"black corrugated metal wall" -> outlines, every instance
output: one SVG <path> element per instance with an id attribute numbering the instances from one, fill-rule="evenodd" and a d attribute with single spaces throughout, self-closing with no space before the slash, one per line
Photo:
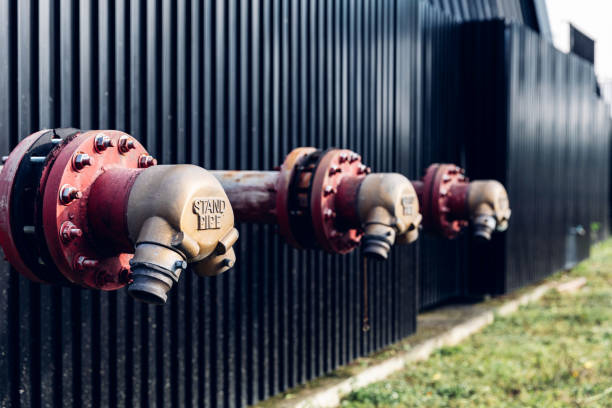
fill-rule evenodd
<path id="1" fill-rule="evenodd" d="M 423 175 L 426 167 L 432 163 L 446 163 L 463 164 L 462 151 L 463 143 L 461 129 L 458 125 L 460 118 L 458 104 L 461 90 L 460 83 L 461 79 L 460 64 L 461 52 L 460 25 L 455 18 L 442 10 L 423 2 L 420 6 L 418 18 L 420 38 L 420 49 L 418 65 L 422 67 L 419 72 L 419 108 L 418 125 L 420 166 L 419 171 L 419 178 Z M 424 309 L 445 301 L 464 295 L 466 251 L 467 237 L 463 235 L 454 241 L 422 233 L 417 244 L 420 250 L 418 282 L 419 308 Z"/>
<path id="2" fill-rule="evenodd" d="M 487 20 L 502 17 L 538 30 L 543 26 L 548 34 L 544 33 L 546 39 L 550 39 L 547 13 L 542 11 L 542 5 L 530 0 L 510 0 L 506 1 L 488 0 L 467 1 L 463 0 L 428 0 L 432 7 L 422 3 L 419 16 L 421 57 L 419 82 L 420 86 L 419 127 L 417 134 L 421 135 L 421 160 L 423 167 L 435 162 L 450 163 L 466 166 L 464 137 L 471 138 L 462 132 L 461 104 L 472 98 L 460 85 L 463 81 L 463 75 L 460 70 L 462 58 L 461 22 Z M 426 309 L 445 302 L 478 295 L 469 289 L 469 277 L 468 260 L 469 236 L 463 234 L 458 239 L 450 241 L 433 236 L 423 235 L 419 241 L 420 251 L 418 282 L 419 292 L 419 309 Z M 469 63 L 481 63 L 478 59 L 471 58 Z M 472 42 L 487 40 L 470 38 Z"/>
<path id="3" fill-rule="evenodd" d="M 358 151 L 376 171 L 398 171 L 415 180 L 430 161 L 466 163 L 460 129 L 452 123 L 459 115 L 460 69 L 448 69 L 460 50 L 456 22 L 434 6 L 414 0 L 304 0 L 297 2 L 285 0 L 103 0 L 91 1 L 61 0 L 58 8 L 52 0 L 8 0 L 0 3 L 0 151 L 2 155 L 29 133 L 44 127 L 118 128 L 134 134 L 163 163 L 196 163 L 212 169 L 272 169 L 291 148 L 303 145 L 347 147 Z M 362 333 L 363 291 L 362 261 L 358 254 L 344 257 L 292 250 L 276 238 L 272 228 L 242 225 L 237 267 L 219 278 L 201 279 L 186 273 L 163 309 L 134 303 L 124 292 L 103 293 L 31 284 L 4 264 L 0 284 L 0 405 L 111 406 L 239 406 L 258 401 L 413 333 L 417 304 L 417 271 L 422 289 L 420 306 L 428 306 L 464 291 L 466 242 L 427 238 L 412 247 L 394 247 L 389 263 L 368 265 L 371 331 Z M 460 20 L 503 15 L 525 23 L 519 0 L 481 15 L 460 1 L 437 3 Z M 554 91 L 567 100 L 574 94 L 559 86 Z M 560 183 L 553 193 L 562 195 L 567 184 Z M 513 209 L 525 198 L 513 195 Z M 473 178 L 480 173 L 467 167 Z M 502 61 L 487 54 L 494 64 Z"/>
<path id="4" fill-rule="evenodd" d="M 422 55 L 420 120 L 418 134 L 422 135 L 422 158 L 424 165 L 434 162 L 451 162 L 467 167 L 470 178 L 493 178 L 510 182 L 512 208 L 516 208 L 511 224 L 514 246 L 505 248 L 505 235 L 496 235 L 494 243 L 482 246 L 472 243 L 472 261 L 468 259 L 469 238 L 464 235 L 454 242 L 426 236 L 420 238 L 419 309 L 425 309 L 447 301 L 509 291 L 530 283 L 566 266 L 566 239 L 575 240 L 578 261 L 588 256 L 591 243 L 608 235 L 608 219 L 602 208 L 606 203 L 604 195 L 609 189 L 609 180 L 599 169 L 608 168 L 609 120 L 602 111 L 604 103 L 596 97 L 593 67 L 574 57 L 558 52 L 546 38 L 517 23 L 512 26 L 526 37 L 513 55 L 504 52 L 511 47 L 503 21 L 456 23 L 436 9 L 431 8 L 420 14 Z M 459 15 L 459 19 L 479 20 L 494 15 L 485 0 L 476 8 L 482 11 Z M 568 87 L 561 71 L 576 70 L 572 86 Z M 585 236 L 572 233 L 578 225 L 586 228 Z M 513 182 L 509 181 L 508 168 L 513 168 Z M 569 219 L 567 211 L 581 212 Z M 565 117 L 570 112 L 577 116 L 570 121 Z M 521 54 L 518 50 L 522 46 L 530 50 Z M 451 2 L 440 7 L 450 10 Z M 464 147 L 470 156 L 466 163 Z M 513 66 L 520 63 L 521 71 Z"/>
<path id="5" fill-rule="evenodd" d="M 539 15 L 536 4 L 541 0 L 427 0 L 433 5 L 458 19 L 460 21 L 468 21 L 489 20 L 498 18 L 502 18 L 528 26 L 539 32 L 541 25 L 548 25 L 548 20 L 547 15 Z"/>
<path id="6" fill-rule="evenodd" d="M 135 1 L 62 1 L 60 8 L 50 1 L 3 1 L 0 5 L 0 129 L 0 147 L 3 154 L 29 133 L 45 127 L 118 128 L 135 135 L 163 163 L 190 162 L 214 169 L 272 169 L 294 147 L 303 145 L 348 147 L 362 153 L 365 161 L 378 171 L 397 171 L 416 177 L 415 102 L 416 2 L 362 1 Z M 395 247 L 389 263 L 368 265 L 371 331 L 361 332 L 363 284 L 360 254 L 345 257 L 293 250 L 276 238 L 273 228 L 243 225 L 237 251 L 239 259 L 235 270 L 213 279 L 197 279 L 188 272 L 171 295 L 169 304 L 161 308 L 134 303 L 124 292 L 107 293 L 34 285 L 4 265 L 0 280 L 0 396 L 2 405 L 145 406 L 237 406 L 255 402 L 413 333 L 416 313 L 416 247 Z"/>
<path id="7" fill-rule="evenodd" d="M 522 26 L 501 21 L 466 24 L 463 29 L 465 96 L 464 109 L 468 171 L 472 177 L 492 177 L 504 182 L 508 190 L 513 213 L 509 230 L 484 247 L 474 247 L 470 267 L 471 291 L 475 293 L 504 293 L 536 281 L 566 266 L 566 239 L 574 227 L 582 226 L 586 233 L 582 236 L 569 235 L 578 242 L 578 261 L 587 257 L 591 243 L 607 237 L 609 232 L 608 205 L 609 179 L 610 119 L 605 103 L 596 97 L 594 67 L 576 56 L 561 53 L 534 32 Z"/>

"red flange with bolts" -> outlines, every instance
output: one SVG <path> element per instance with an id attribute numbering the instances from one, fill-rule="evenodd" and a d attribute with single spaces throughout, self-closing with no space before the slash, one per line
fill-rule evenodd
<path id="1" fill-rule="evenodd" d="M 450 239 L 454 238 L 466 227 L 470 224 L 474 236 L 486 240 L 490 240 L 494 231 L 503 231 L 507 228 L 511 213 L 507 192 L 502 184 L 494 180 L 479 180 L 470 182 L 464 175 L 464 170 L 454 164 L 432 164 L 427 168 L 424 176 L 421 181 L 412 181 L 417 192 L 423 213 L 423 226 L 426 231 L 435 233 Z"/>
<path id="2" fill-rule="evenodd" d="M 23 140 L 10 154 L 0 175 L 0 195 L 2 199 L 0 210 L 0 242 L 9 261 L 25 276 L 38 282 L 69 284 L 104 290 L 115 290 L 129 283 L 129 261 L 133 255 L 129 253 L 118 253 L 110 249 L 109 243 L 97 240 L 92 227 L 92 220 L 97 216 L 88 204 L 93 185 L 100 175 L 111 169 L 120 169 L 136 174 L 143 169 L 156 163 L 141 144 L 130 136 L 120 131 L 90 131 L 82 133 L 75 129 L 42 130 Z M 131 185 L 113 185 L 114 194 L 118 197 L 128 194 Z M 14 207 L 21 207 L 24 211 L 18 211 Z"/>
<path id="3" fill-rule="evenodd" d="M 148 167 L 142 157 L 151 158 L 142 145 L 122 132 L 114 131 L 93 131 L 85 132 L 64 145 L 51 166 L 47 167 L 43 174 L 46 180 L 43 198 L 43 227 L 48 247 L 58 269 L 72 283 L 86 287 L 105 290 L 114 290 L 128 284 L 129 261 L 133 255 L 127 253 L 119 254 L 106 250 L 103 243 L 97 241 L 90 226 L 97 215 L 88 204 L 93 185 L 99 176 L 109 170 L 117 168 L 128 170 Z M 115 185 L 117 196 L 126 195 L 131 185 Z M 129 143 L 130 148 L 123 148 Z"/>
<path id="4" fill-rule="evenodd" d="M 418 195 L 423 217 L 423 229 L 427 232 L 433 232 L 449 239 L 456 238 L 464 227 L 468 226 L 468 217 L 467 194 L 469 186 L 469 179 L 465 177 L 465 170 L 453 164 L 432 164 L 426 169 L 425 174 L 421 180 L 412 182 Z"/>
<path id="5" fill-rule="evenodd" d="M 420 219 L 416 194 L 409 180 L 401 175 L 393 173 L 381 173 L 371 174 L 370 168 L 363 164 L 359 154 L 345 149 L 335 149 L 321 150 L 309 147 L 300 147 L 289 153 L 279 171 L 218 171 L 212 172 L 221 183 L 230 200 L 237 220 L 244 222 L 276 223 L 282 236 L 293 246 L 299 248 L 320 248 L 331 253 L 346 254 L 363 243 L 365 255 L 385 259 L 394 242 L 409 243 L 417 238 Z"/>
<path id="6" fill-rule="evenodd" d="M 337 193 L 341 184 L 350 179 L 358 184 L 371 170 L 361 162 L 361 156 L 349 150 L 341 149 L 318 150 L 310 148 L 298 148 L 289 154 L 281 167 L 281 172 L 277 186 L 278 220 L 280 233 L 293 245 L 300 248 L 311 248 L 317 245 L 328 252 L 345 254 L 359 246 L 363 232 L 359 225 L 342 224 L 343 213 L 338 214 L 338 207 L 343 205 Z"/>

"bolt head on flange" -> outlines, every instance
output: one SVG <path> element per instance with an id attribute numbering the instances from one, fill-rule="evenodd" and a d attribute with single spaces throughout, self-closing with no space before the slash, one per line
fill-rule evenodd
<path id="1" fill-rule="evenodd" d="M 325 187 L 324 191 L 324 195 L 329 196 L 327 195 L 335 194 L 337 191 L 338 190 L 334 187 L 330 185 L 329 185 Z"/>
<path id="2" fill-rule="evenodd" d="M 67 184 L 61 187 L 59 198 L 59 201 L 64 205 L 69 205 L 73 201 L 77 199 L 81 199 L 83 196 L 82 192 L 76 188 Z"/>
<path id="3" fill-rule="evenodd" d="M 364 174 L 366 175 L 371 173 L 371 168 L 365 165 L 361 164 L 358 169 L 358 174 Z"/>
<path id="4" fill-rule="evenodd" d="M 73 160 L 73 167 L 76 171 L 80 171 L 81 170 L 87 166 L 91 166 L 93 163 L 93 158 L 89 155 L 85 153 L 80 153 L 75 154 Z"/>
<path id="5" fill-rule="evenodd" d="M 157 165 L 157 160 L 151 156 L 149 155 L 141 155 L 138 160 L 138 167 L 142 168 L 146 168 Z"/>
<path id="6" fill-rule="evenodd" d="M 96 152 L 100 153 L 111 147 L 115 146 L 115 142 L 107 135 L 101 134 L 99 134 L 95 136 L 94 141 L 94 148 Z"/>
<path id="7" fill-rule="evenodd" d="M 99 262 L 99 261 L 94 259 L 90 259 L 85 256 L 81 255 L 80 255 L 75 258 L 74 265 L 76 270 L 83 271 L 96 268 L 98 266 Z"/>
<path id="8" fill-rule="evenodd" d="M 74 239 L 82 237 L 83 233 L 81 229 L 75 226 L 76 225 L 69 221 L 65 221 L 60 228 L 60 235 L 62 240 L 67 243 Z"/>
<path id="9" fill-rule="evenodd" d="M 127 136 L 121 136 L 119 140 L 118 148 L 120 153 L 124 154 L 130 151 L 131 150 L 136 148 L 134 141 L 131 137 Z"/>

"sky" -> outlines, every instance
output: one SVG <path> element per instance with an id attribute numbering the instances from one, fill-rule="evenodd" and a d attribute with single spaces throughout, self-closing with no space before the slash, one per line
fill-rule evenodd
<path id="1" fill-rule="evenodd" d="M 546 0 L 547 8 L 553 36 L 553 41 L 556 47 L 565 52 L 569 51 L 569 22 L 583 32 L 596 41 L 595 58 L 595 70 L 601 82 L 612 80 L 612 0 Z"/>

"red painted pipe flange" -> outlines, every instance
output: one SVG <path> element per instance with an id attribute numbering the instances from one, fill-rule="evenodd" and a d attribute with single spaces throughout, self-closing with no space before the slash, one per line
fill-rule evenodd
<path id="1" fill-rule="evenodd" d="M 16 270 L 31 280 L 37 282 L 41 282 L 44 280 L 32 270 L 26 263 L 17 247 L 16 240 L 11 227 L 11 215 L 14 211 L 14 207 L 19 204 L 11 200 L 15 191 L 15 179 L 22 160 L 27 153 L 40 138 L 44 134 L 50 130 L 42 130 L 27 137 L 18 144 L 8 157 L 0 174 L 0 244 L 3 248 L 5 257 Z"/>
<path id="2" fill-rule="evenodd" d="M 328 252 L 344 254 L 350 252 L 358 246 L 363 232 L 358 228 L 344 228 L 336 216 L 337 208 L 346 203 L 338 202 L 338 188 L 342 181 L 347 179 L 360 180 L 370 172 L 369 168 L 361 163 L 361 156 L 349 150 L 339 149 L 319 150 L 312 148 L 297 148 L 289 154 L 282 165 L 276 188 L 277 194 L 277 218 L 281 235 L 292 245 L 299 248 L 313 248 L 317 245 Z"/>
<path id="3" fill-rule="evenodd" d="M 97 190 L 112 196 L 123 216 L 128 195 L 136 173 L 155 163 L 142 146 L 130 136 L 118 131 L 92 131 L 83 133 L 76 129 L 55 129 L 40 131 L 26 138 L 10 153 L 0 174 L 0 243 L 8 260 L 22 274 L 33 281 L 60 284 L 71 284 L 105 290 L 116 290 L 128 283 L 131 243 L 125 244 L 128 239 L 126 226 L 118 233 L 113 235 L 113 242 L 96 239 L 93 229 L 101 224 L 96 217 L 96 206 L 88 204 L 93 185 L 100 175 L 114 169 L 120 169 L 123 177 L 116 178 L 118 182 Z M 109 228 L 116 232 L 122 228 L 114 223 Z"/>
<path id="4" fill-rule="evenodd" d="M 337 207 L 343 204 L 337 202 L 336 194 L 342 181 L 348 177 L 362 179 L 370 172 L 369 168 L 361 163 L 361 156 L 349 150 L 330 149 L 321 156 L 315 172 L 311 187 L 310 208 L 314 232 L 318 243 L 325 251 L 342 254 L 350 252 L 359 246 L 363 231 L 356 228 L 342 229 L 337 221 Z"/>
<path id="5" fill-rule="evenodd" d="M 291 185 L 294 180 L 299 177 L 298 166 L 304 167 L 303 163 L 308 160 L 309 156 L 318 151 L 311 147 L 303 147 L 292 150 L 286 157 L 280 169 L 280 173 L 276 185 L 276 214 L 279 227 L 279 232 L 289 244 L 297 248 L 303 248 L 299 241 L 294 235 L 292 227 L 292 222 L 295 218 L 296 213 L 291 214 L 289 206 Z"/>
<path id="6" fill-rule="evenodd" d="M 92 186 L 98 177 L 106 171 L 116 168 L 127 169 L 136 169 L 144 167 L 142 157 L 150 157 L 139 142 L 120 131 L 89 131 L 78 136 L 64 145 L 52 164 L 48 165 L 43 173 L 44 187 L 42 194 L 42 219 L 44 232 L 49 251 L 58 269 L 71 283 L 91 288 L 106 290 L 115 290 L 127 284 L 129 265 L 132 254 L 124 253 L 106 253 L 94 239 L 93 233 L 90 229 L 91 221 L 96 216 L 87 205 Z M 130 187 L 117 185 L 117 193 Z M 126 145 L 126 137 L 130 143 Z"/>
<path id="7" fill-rule="evenodd" d="M 464 175 L 464 170 L 457 166 L 450 164 L 432 164 L 427 169 L 420 183 L 413 183 L 418 194 L 423 216 L 423 228 L 427 231 L 435 232 L 450 239 L 457 237 L 461 230 L 468 225 L 468 211 L 467 194 L 469 186 L 469 181 Z"/>

